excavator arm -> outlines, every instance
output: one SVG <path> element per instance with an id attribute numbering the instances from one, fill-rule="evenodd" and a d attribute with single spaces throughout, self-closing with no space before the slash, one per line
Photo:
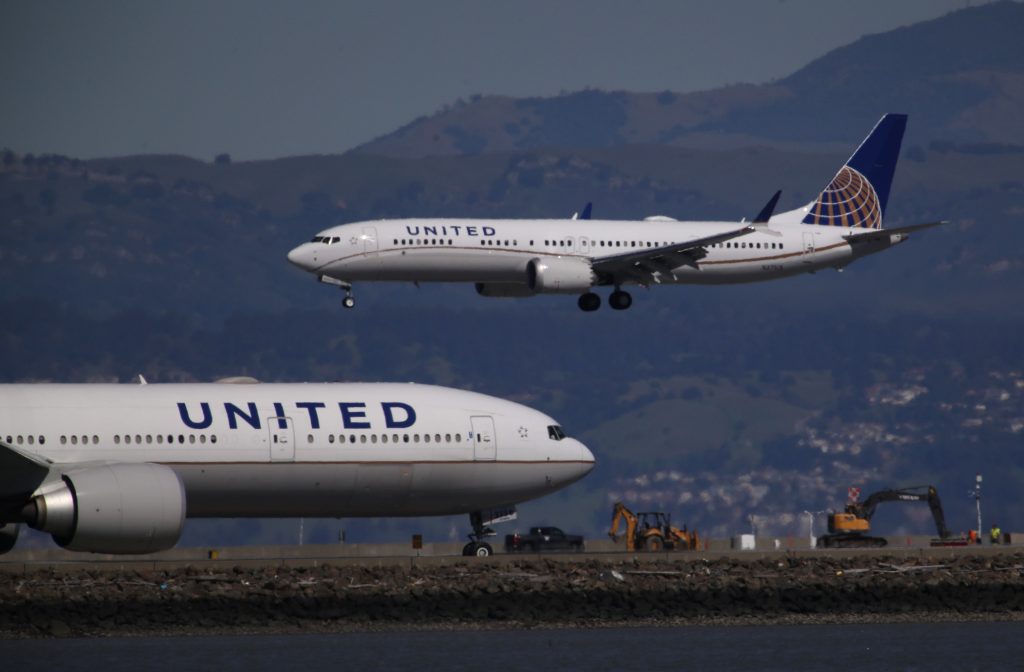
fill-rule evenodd
<path id="1" fill-rule="evenodd" d="M 619 539 L 618 530 L 620 523 L 624 520 L 626 525 L 626 529 L 625 533 L 627 545 L 627 550 L 631 551 L 635 550 L 635 534 L 637 523 L 637 518 L 622 502 L 618 502 L 614 505 L 613 516 L 609 535 L 616 543 Z"/>
<path id="2" fill-rule="evenodd" d="M 943 539 L 949 538 L 950 534 L 946 526 L 944 512 L 935 486 L 913 486 L 908 488 L 883 490 L 872 494 L 863 502 L 849 504 L 846 508 L 846 512 L 870 522 L 880 502 L 905 501 L 911 502 L 924 501 L 929 504 L 939 537 Z"/>

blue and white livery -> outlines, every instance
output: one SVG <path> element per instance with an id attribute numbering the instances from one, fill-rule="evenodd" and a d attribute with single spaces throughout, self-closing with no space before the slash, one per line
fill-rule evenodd
<path id="1" fill-rule="evenodd" d="M 489 555 L 487 523 L 510 519 L 515 504 L 549 494 L 585 476 L 594 467 L 594 457 L 584 445 L 568 436 L 552 418 L 526 406 L 478 393 L 427 385 L 372 383 L 318 384 L 245 384 L 34 384 L 0 385 L 0 553 L 11 550 L 21 523 L 50 533 L 58 544 L 70 550 L 106 553 L 149 553 L 175 545 L 186 517 L 366 517 L 470 514 L 473 532 L 465 554 Z"/>
<path id="2" fill-rule="evenodd" d="M 901 114 L 886 114 L 814 201 L 795 210 L 774 215 L 778 193 L 752 222 L 679 221 L 666 217 L 650 217 L 641 221 L 606 221 L 591 219 L 589 203 L 584 215 L 560 220 L 407 219 L 358 222 L 329 228 L 291 251 L 287 258 L 322 281 L 345 289 L 344 306 L 353 307 L 353 281 L 472 282 L 481 296 L 525 297 L 548 293 L 577 294 L 581 310 L 596 311 L 602 301 L 592 288 L 610 286 L 609 306 L 621 310 L 631 306 L 631 295 L 622 287 L 630 285 L 745 283 L 773 279 L 830 268 L 842 269 L 852 261 L 906 241 L 910 232 L 943 222 L 883 228 L 883 222 L 907 117 Z"/>

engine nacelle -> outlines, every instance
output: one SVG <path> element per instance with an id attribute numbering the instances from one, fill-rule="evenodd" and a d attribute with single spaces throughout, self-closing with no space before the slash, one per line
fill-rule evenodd
<path id="1" fill-rule="evenodd" d="M 183 484 L 175 472 L 164 465 L 145 464 L 116 464 L 85 468 L 62 475 L 63 482 L 58 488 L 35 497 L 25 510 L 25 519 L 31 527 L 51 533 L 56 543 L 69 550 L 116 554 L 143 554 L 169 549 L 175 545 L 182 531 L 186 510 L 186 500 Z"/>
<path id="2" fill-rule="evenodd" d="M 475 283 L 476 290 L 479 295 L 487 297 L 511 297 L 520 298 L 534 296 L 535 292 L 526 284 L 512 283 Z"/>
<path id="3" fill-rule="evenodd" d="M 561 257 L 531 259 L 527 266 L 527 285 L 534 293 L 560 293 L 575 294 L 587 291 L 594 285 L 595 275 L 588 260 L 579 258 Z"/>

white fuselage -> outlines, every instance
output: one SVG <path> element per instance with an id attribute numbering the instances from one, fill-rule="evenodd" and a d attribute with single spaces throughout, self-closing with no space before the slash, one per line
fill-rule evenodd
<path id="1" fill-rule="evenodd" d="M 316 236 L 327 241 L 303 243 L 289 254 L 290 261 L 315 274 L 348 282 L 361 280 L 502 283 L 526 283 L 528 263 L 534 259 L 574 257 L 594 261 L 608 257 L 695 240 L 737 229 L 736 222 L 549 220 L 402 219 L 360 222 L 329 228 Z M 852 244 L 843 237 L 854 231 L 848 228 L 799 224 L 803 209 L 779 215 L 755 232 L 706 247 L 707 255 L 696 263 L 686 263 L 656 276 L 654 283 L 724 284 L 761 281 L 829 268 L 841 268 L 859 257 L 891 247 L 907 237 L 897 234 L 883 240 Z M 626 277 L 621 284 L 637 282 Z"/>
<path id="2" fill-rule="evenodd" d="M 550 417 L 522 405 L 481 394 L 427 385 L 360 383 L 352 384 L 186 384 L 108 385 L 42 384 L 0 385 L 0 441 L 26 456 L 51 463 L 51 477 L 96 463 L 157 463 L 174 469 L 185 487 L 188 517 L 301 516 L 409 516 L 454 514 L 513 504 L 548 494 L 585 476 L 594 466 L 594 457 L 584 445 L 565 436 Z M 0 475 L 0 484 L 10 498 L 12 483 Z"/>

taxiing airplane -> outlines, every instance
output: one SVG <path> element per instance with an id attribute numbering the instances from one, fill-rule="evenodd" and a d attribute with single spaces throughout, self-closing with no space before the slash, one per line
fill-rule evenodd
<path id="1" fill-rule="evenodd" d="M 860 258 L 906 241 L 910 232 L 943 222 L 881 228 L 907 118 L 904 114 L 886 114 L 814 202 L 795 210 L 774 215 L 779 191 L 752 222 L 677 221 L 667 217 L 650 217 L 642 221 L 603 221 L 590 218 L 589 203 L 584 215 L 562 220 L 494 219 L 399 219 L 351 223 L 326 229 L 287 254 L 290 262 L 345 291 L 343 306 L 354 307 L 353 281 L 473 282 L 479 295 L 493 297 L 526 297 L 544 293 L 579 294 L 578 305 L 584 312 L 599 309 L 601 301 L 593 286 L 612 286 L 608 302 L 613 309 L 627 309 L 633 302 L 626 285 L 743 283 L 774 279 L 830 268 L 840 269 Z"/>
<path id="2" fill-rule="evenodd" d="M 58 544 L 70 550 L 118 554 L 148 553 L 171 548 L 179 539 L 185 517 L 346 517 L 425 516 L 469 513 L 473 530 L 464 554 L 490 555 L 488 524 L 514 518 L 515 504 L 551 493 L 585 476 L 595 466 L 592 453 L 548 416 L 525 406 L 482 394 L 428 385 L 372 383 L 336 384 L 209 384 L 129 385 L 89 384 L 0 384 L 0 554 L 13 548 L 21 524 L 50 533 Z"/>

